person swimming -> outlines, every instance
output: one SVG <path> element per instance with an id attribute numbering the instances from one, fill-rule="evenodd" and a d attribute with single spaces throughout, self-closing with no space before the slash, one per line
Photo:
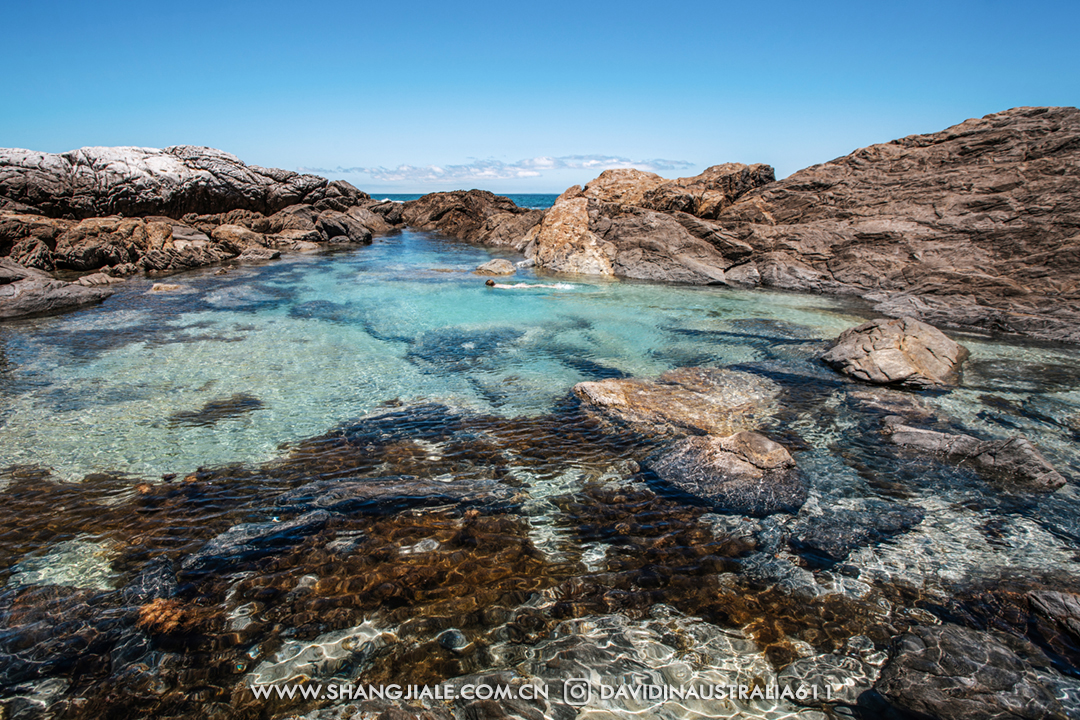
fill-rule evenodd
<path id="1" fill-rule="evenodd" d="M 532 289 L 537 288 L 560 289 L 573 289 L 573 285 L 566 283 L 547 284 L 539 283 L 529 284 L 531 283 L 518 283 L 514 284 L 496 283 L 493 279 L 489 279 L 485 282 L 485 286 L 503 289 Z"/>

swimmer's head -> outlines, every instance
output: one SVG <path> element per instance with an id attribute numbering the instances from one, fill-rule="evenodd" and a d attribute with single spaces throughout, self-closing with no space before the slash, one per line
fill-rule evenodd
<path id="1" fill-rule="evenodd" d="M 496 284 L 494 280 L 492 279 L 488 279 L 485 284 L 487 286 L 492 287 Z"/>

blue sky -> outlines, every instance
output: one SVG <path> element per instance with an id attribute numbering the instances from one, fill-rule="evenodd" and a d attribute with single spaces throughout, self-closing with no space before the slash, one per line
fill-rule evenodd
<path id="1" fill-rule="evenodd" d="M 274 2 L 47 2 L 6 4 L 0 146 L 60 152 L 88 145 L 208 145 L 232 152 L 247 162 L 342 177 L 371 192 L 408 192 L 480 187 L 501 192 L 556 192 L 594 177 L 605 167 L 633 164 L 669 176 L 695 174 L 709 165 L 730 161 L 771 163 L 780 177 L 875 142 L 944 128 L 965 119 L 1021 105 L 1077 105 L 1080 98 L 1080 2 L 861 2 L 556 2 L 525 4 L 501 2 L 325 2 L 308 5 Z"/>

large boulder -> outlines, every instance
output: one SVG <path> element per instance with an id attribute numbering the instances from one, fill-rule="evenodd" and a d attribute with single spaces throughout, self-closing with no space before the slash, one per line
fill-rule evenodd
<path id="1" fill-rule="evenodd" d="M 0 319 L 57 313 L 100 302 L 112 294 L 113 290 L 106 285 L 86 285 L 56 280 L 41 271 L 24 267 L 4 258 L 0 258 Z"/>
<path id="2" fill-rule="evenodd" d="M 791 456 L 783 446 L 755 432 L 743 431 L 727 437 L 699 436 L 684 438 L 665 449 L 650 467 L 663 480 L 684 492 L 712 503 L 719 510 L 746 515 L 763 516 L 779 512 L 795 513 L 807 499 L 807 488 Z"/>
<path id="3" fill-rule="evenodd" d="M 126 216 L 165 215 L 178 218 L 187 213 L 218 213 L 240 208 L 270 214 L 294 204 L 328 202 L 351 205 L 369 197 L 343 181 L 328 182 L 325 178 L 244 164 L 236 156 L 209 147 L 177 146 L 160 149 L 132 147 L 90 147 L 59 154 L 0 148 L 0 196 L 20 205 L 35 208 L 46 216 L 83 218 L 122 214 Z"/>
<path id="4" fill-rule="evenodd" d="M 967 629 L 954 625 L 915 627 L 898 640 L 891 659 L 875 685 L 876 690 L 905 711 L 924 717 L 975 720 L 1064 720 L 1069 716 L 1058 700 L 1036 673 L 1030 664 L 990 633 Z"/>
<path id="5" fill-rule="evenodd" d="M 1011 489 L 1035 492 L 1052 492 L 1066 484 L 1066 479 L 1054 468 L 1028 439 L 1017 435 L 1003 440 L 984 441 L 964 434 L 950 434 L 903 425 L 899 418 L 890 418 L 885 427 L 885 432 L 894 444 L 938 455 L 953 464 L 972 468 L 978 473 Z"/>
<path id="6" fill-rule="evenodd" d="M 912 318 L 877 319 L 847 330 L 840 335 L 835 344 L 823 357 L 824 362 L 842 373 L 871 383 L 920 388 L 954 385 L 958 380 L 961 363 L 968 357 L 968 351 L 935 328 Z"/>
<path id="7" fill-rule="evenodd" d="M 681 433 L 728 435 L 757 428 L 761 422 L 775 412 L 780 389 L 775 383 L 758 375 L 719 368 L 692 367 L 675 369 L 664 373 L 656 381 L 634 378 L 581 382 L 572 390 L 587 408 L 603 417 L 629 424 L 640 431 L 652 433 Z"/>

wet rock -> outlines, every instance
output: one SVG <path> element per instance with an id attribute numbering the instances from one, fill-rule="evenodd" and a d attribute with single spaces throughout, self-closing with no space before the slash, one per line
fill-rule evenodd
<path id="1" fill-rule="evenodd" d="M 233 527 L 211 540 L 199 550 L 184 558 L 181 564 L 182 570 L 188 574 L 226 571 L 232 566 L 253 561 L 295 546 L 311 535 L 315 534 L 324 528 L 331 518 L 331 514 L 324 510 L 314 510 L 294 519 L 282 522 L 245 523 Z"/>
<path id="2" fill-rule="evenodd" d="M 840 372 L 867 382 L 918 388 L 953 385 L 957 383 L 961 364 L 968 355 L 967 349 L 956 343 L 935 328 L 911 318 L 879 319 L 865 323 L 842 333 L 834 346 L 823 357 L 824 362 Z"/>
<path id="3" fill-rule="evenodd" d="M 916 627 L 898 640 L 889 661 L 874 688 L 905 711 L 932 717 L 989 720 L 1017 719 L 1036 720 L 1048 719 L 1063 720 L 1068 716 L 1061 704 L 1045 686 L 1029 664 L 991 634 L 952 625 Z"/>
<path id="4" fill-rule="evenodd" d="M 436 641 L 444 648 L 456 652 L 460 652 L 466 649 L 470 644 L 469 639 L 460 631 L 453 627 L 442 632 L 436 637 Z"/>
<path id="5" fill-rule="evenodd" d="M 572 391 L 588 408 L 605 416 L 653 432 L 686 432 L 728 435 L 744 430 L 752 430 L 775 411 L 780 388 L 775 383 L 758 375 L 719 368 L 693 367 L 674 369 L 663 374 L 655 381 L 632 378 L 579 383 Z"/>
<path id="6" fill-rule="evenodd" d="M 240 262 L 258 262 L 274 260 L 280 258 L 281 254 L 280 251 L 267 248 L 248 248 L 235 258 Z"/>
<path id="7" fill-rule="evenodd" d="M 686 438 L 665 449 L 651 467 L 661 479 L 690 494 L 713 503 L 718 510 L 753 516 L 763 516 L 779 512 L 796 513 L 808 497 L 806 485 L 787 450 L 777 443 L 757 433 L 744 431 L 727 437 L 707 436 Z"/>
<path id="8" fill-rule="evenodd" d="M 339 480 L 331 479 L 314 481 L 278 497 L 274 502 L 279 509 L 302 512 L 317 509 L 344 514 L 367 514 L 388 515 L 412 508 L 454 505 L 483 508 L 494 511 L 506 511 L 519 505 L 524 498 L 519 491 L 493 480 L 458 479 L 446 482 L 438 480 L 405 476 Z"/>
<path id="9" fill-rule="evenodd" d="M 263 402 L 257 398 L 247 393 L 237 393 L 227 398 L 217 399 L 209 401 L 199 411 L 181 411 L 169 416 L 169 425 L 174 426 L 196 427 L 212 425 L 221 420 L 239 417 L 263 407 Z"/>
<path id="10" fill-rule="evenodd" d="M 169 597 L 174 594 L 177 587 L 176 575 L 171 561 L 165 558 L 157 558 L 147 563 L 139 572 L 121 591 L 121 596 L 125 602 L 131 605 L 143 605 L 156 599 Z"/>
<path id="11" fill-rule="evenodd" d="M 1034 492 L 1052 492 L 1066 484 L 1066 479 L 1058 473 L 1026 437 L 1014 436 L 1004 440 L 984 441 L 967 435 L 943 433 L 904 425 L 897 418 L 886 422 L 885 433 L 895 444 L 939 455 L 951 463 L 971 468 L 988 479 L 999 482 L 1006 488 Z"/>
<path id="12" fill-rule="evenodd" d="M 844 560 L 852 550 L 887 540 L 916 526 L 924 520 L 924 512 L 917 507 L 877 500 L 860 501 L 858 509 L 850 509 L 830 507 L 821 515 L 800 515 L 793 529 L 789 541 L 793 549 L 819 562 L 827 565 Z"/>
<path id="13" fill-rule="evenodd" d="M 89 286 L 56 280 L 39 270 L 24 267 L 6 259 L 0 257 L 0 302 L 0 319 L 57 313 L 100 302 L 114 293 L 108 286 L 101 285 Z"/>
<path id="14" fill-rule="evenodd" d="M 1057 625 L 1060 630 L 1071 636 L 1074 644 L 1080 643 L 1080 595 L 1073 593 L 1046 590 L 1048 591 L 1036 591 L 1029 594 L 1029 598 L 1032 608 L 1041 616 Z"/>
<path id="15" fill-rule="evenodd" d="M 473 274 L 482 275 L 513 275 L 516 271 L 514 264 L 504 259 L 493 259 L 478 266 Z"/>

